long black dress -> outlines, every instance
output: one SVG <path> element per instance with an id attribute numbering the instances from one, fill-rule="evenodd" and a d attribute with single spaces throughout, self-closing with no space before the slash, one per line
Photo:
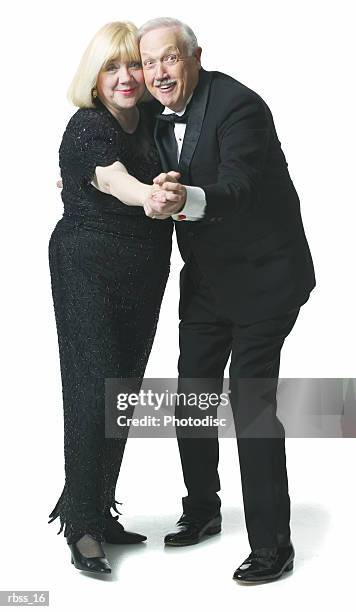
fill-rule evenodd
<path id="1" fill-rule="evenodd" d="M 134 135 L 127 134 L 107 109 L 98 101 L 95 109 L 79 109 L 69 121 L 60 146 L 60 165 L 63 184 L 62 197 L 65 212 L 54 229 L 49 242 L 49 260 L 59 348 L 63 395 L 65 483 L 62 493 L 50 515 L 51 521 L 60 516 L 60 534 L 62 529 L 69 545 L 86 533 L 102 542 L 105 518 L 111 507 L 117 511 L 115 493 L 127 432 L 121 438 L 105 438 L 105 378 L 143 378 L 155 333 L 162 299 L 169 272 L 173 223 L 171 219 L 155 220 L 146 217 L 142 207 L 128 206 L 112 196 L 99 192 L 91 183 L 96 166 L 107 166 L 119 159 L 126 167 L 128 172 L 144 183 L 151 184 L 153 179 L 161 170 L 158 156 L 153 144 L 151 119 L 146 105 L 140 105 L 140 123 Z"/>

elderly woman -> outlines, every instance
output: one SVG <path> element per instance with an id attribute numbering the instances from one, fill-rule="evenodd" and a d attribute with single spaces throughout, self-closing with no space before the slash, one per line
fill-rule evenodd
<path id="1" fill-rule="evenodd" d="M 62 493 L 50 516 L 50 523 L 58 516 L 71 552 L 71 560 L 77 569 L 109 573 L 111 569 L 101 543 L 131 543 L 143 541 L 147 537 L 125 531 L 109 509 L 116 509 L 115 490 L 128 431 L 121 432 L 120 438 L 105 438 L 105 378 L 130 378 L 142 381 L 155 334 L 161 303 L 169 272 L 173 221 L 170 217 L 148 218 L 143 207 L 150 197 L 174 199 L 175 195 L 159 188 L 152 180 L 160 173 L 160 163 L 152 138 L 152 123 L 147 103 L 137 104 L 146 92 L 136 39 L 136 28 L 130 23 L 108 23 L 96 34 L 84 54 L 69 91 L 69 98 L 79 109 L 71 118 L 64 133 L 59 153 L 63 190 L 64 213 L 54 229 L 49 242 L 49 258 L 54 306 L 58 337 L 63 394 L 65 483 Z"/>

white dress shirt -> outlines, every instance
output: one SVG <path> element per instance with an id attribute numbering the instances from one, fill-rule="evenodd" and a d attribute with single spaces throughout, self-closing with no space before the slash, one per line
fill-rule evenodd
<path id="1" fill-rule="evenodd" d="M 186 186 L 187 193 L 187 197 L 185 205 L 179 213 L 171 215 L 175 221 L 196 221 L 200 219 L 204 216 L 206 207 L 206 199 L 204 190 L 202 188 L 195 186 Z M 178 161 L 179 161 L 184 139 L 186 127 L 186 123 L 174 123 L 174 131 L 178 149 Z M 175 113 L 175 114 L 179 116 L 183 115 L 192 96 L 192 94 L 187 102 L 187 103 L 183 110 Z M 173 111 L 167 107 L 165 107 L 161 114 L 171 114 L 175 111 Z"/>

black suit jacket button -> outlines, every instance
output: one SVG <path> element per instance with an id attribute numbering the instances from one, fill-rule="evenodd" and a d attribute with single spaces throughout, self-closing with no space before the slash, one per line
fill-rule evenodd
<path id="1" fill-rule="evenodd" d="M 219 222 L 223 220 L 223 217 L 218 217 L 216 220 Z"/>
<path id="2" fill-rule="evenodd" d="M 210 220 L 210 222 L 215 222 L 216 221 L 216 217 L 211 217 Z"/>

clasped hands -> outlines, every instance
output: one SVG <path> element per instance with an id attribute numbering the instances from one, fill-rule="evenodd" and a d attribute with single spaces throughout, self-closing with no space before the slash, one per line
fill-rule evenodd
<path id="1" fill-rule="evenodd" d="M 179 183 L 180 173 L 173 171 L 162 173 L 154 178 L 149 197 L 145 200 L 143 205 L 146 216 L 156 219 L 165 219 L 176 213 L 180 212 L 185 205 L 187 197 L 187 191 L 185 186 Z"/>

